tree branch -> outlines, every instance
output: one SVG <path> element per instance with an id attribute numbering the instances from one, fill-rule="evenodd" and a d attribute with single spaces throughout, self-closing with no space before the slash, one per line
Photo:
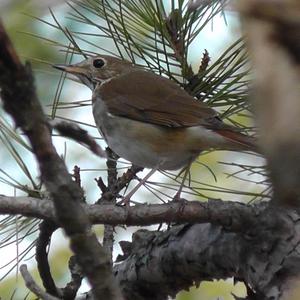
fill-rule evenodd
<path id="1" fill-rule="evenodd" d="M 52 296 L 43 291 L 35 282 L 30 274 L 27 269 L 27 266 L 25 265 L 21 265 L 20 267 L 20 271 L 27 287 L 32 292 L 41 299 L 44 300 L 59 300 L 59 298 Z"/>
<path id="2" fill-rule="evenodd" d="M 218 200 L 210 200 L 207 202 L 189 201 L 184 204 L 176 202 L 172 202 L 164 204 L 142 204 L 129 207 L 119 206 L 112 204 L 100 204 L 90 205 L 83 203 L 80 204 L 90 220 L 91 224 L 125 225 L 130 226 L 144 226 L 165 223 L 203 223 L 208 222 L 226 227 L 233 231 L 242 231 L 249 226 L 257 221 L 257 216 L 263 213 L 268 207 L 268 203 L 264 202 L 253 205 L 247 205 L 242 203 Z M 55 216 L 54 207 L 52 201 L 28 197 L 14 197 L 0 196 L 0 214 L 21 215 L 42 219 L 51 220 L 57 223 L 58 221 Z"/>
<path id="3" fill-rule="evenodd" d="M 118 157 L 111 149 L 107 147 L 106 150 L 108 158 L 106 162 L 107 168 L 107 190 L 110 191 L 113 196 L 106 200 L 107 203 L 115 204 L 116 202 L 116 194 L 114 195 L 112 191 L 112 187 L 116 184 L 118 178 L 117 165 L 117 161 Z M 110 225 L 105 224 L 104 227 L 103 242 L 103 246 L 106 250 L 108 254 L 110 259 L 111 265 L 113 265 L 113 256 L 114 234 L 114 227 Z M 100 199 L 98 202 L 100 205 L 106 203 L 104 202 L 105 200 Z M 105 193 L 102 193 L 102 197 L 103 195 Z"/>
<path id="4" fill-rule="evenodd" d="M 52 235 L 58 227 L 53 221 L 48 220 L 44 220 L 39 226 L 39 235 L 36 241 L 36 252 L 35 256 L 37 263 L 37 267 L 45 289 L 46 289 L 46 292 L 56 297 L 61 297 L 62 293 L 56 286 L 53 277 L 52 277 L 48 260 L 48 255 L 47 248 L 50 243 Z"/>
<path id="5" fill-rule="evenodd" d="M 63 161 L 57 153 L 52 143 L 49 127 L 35 91 L 34 80 L 29 64 L 23 66 L 20 62 L 16 53 L 6 33 L 2 23 L 0 23 L 0 77 L 1 97 L 3 101 L 4 108 L 13 118 L 17 126 L 21 128 L 29 140 L 36 158 L 38 162 L 42 179 L 50 194 L 54 204 L 57 219 L 59 223 L 64 229 L 70 239 L 71 247 L 74 252 L 83 271 L 91 284 L 94 295 L 96 299 L 121 299 L 120 292 L 111 273 L 111 268 L 105 251 L 101 245 L 99 244 L 95 235 L 92 231 L 89 221 L 80 203 L 83 197 L 82 191 L 70 176 Z"/>
<path id="6" fill-rule="evenodd" d="M 168 296 L 175 297 L 176 293 L 204 280 L 223 279 L 230 277 L 243 281 L 255 291 L 255 295 L 246 299 L 280 299 L 285 286 L 285 279 L 299 270 L 300 258 L 299 250 L 300 238 L 300 223 L 299 215 L 292 211 L 280 211 L 272 208 L 257 216 L 256 222 L 244 232 L 233 232 L 223 227 L 206 223 L 202 224 L 173 226 L 170 230 L 163 232 L 140 230 L 134 233 L 131 247 L 126 247 L 131 250 L 122 263 L 118 263 L 114 269 L 116 277 L 120 283 L 125 299 L 146 300 L 166 300 Z"/>

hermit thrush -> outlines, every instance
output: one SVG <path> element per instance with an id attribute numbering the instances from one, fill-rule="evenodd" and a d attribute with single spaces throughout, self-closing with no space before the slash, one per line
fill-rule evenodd
<path id="1" fill-rule="evenodd" d="M 120 156 L 138 166 L 154 169 L 171 170 L 179 169 L 188 165 L 197 157 L 202 150 L 214 149 L 233 150 L 256 150 L 252 138 L 242 134 L 235 128 L 222 122 L 218 116 L 217 112 L 204 103 L 195 99 L 173 81 L 145 70 L 127 61 L 105 55 L 100 56 L 91 57 L 77 64 L 69 65 L 54 65 L 54 67 L 77 76 L 81 82 L 88 86 L 93 92 L 92 100 L 93 104 L 93 113 L 97 127 L 111 149 Z"/>

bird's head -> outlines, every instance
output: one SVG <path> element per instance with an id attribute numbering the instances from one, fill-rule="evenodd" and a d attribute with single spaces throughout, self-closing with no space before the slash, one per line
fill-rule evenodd
<path id="1" fill-rule="evenodd" d="M 56 64 L 52 66 L 55 68 L 61 70 L 76 76 L 82 83 L 86 85 L 93 91 L 97 84 L 113 78 L 127 73 L 131 70 L 135 68 L 132 63 L 111 56 L 105 55 L 90 57 L 78 63 L 69 65 L 65 64 Z"/>

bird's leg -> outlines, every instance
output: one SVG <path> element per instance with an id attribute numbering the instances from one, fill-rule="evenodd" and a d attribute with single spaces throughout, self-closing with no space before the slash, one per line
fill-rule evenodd
<path id="1" fill-rule="evenodd" d="M 140 181 L 129 193 L 125 196 L 119 204 L 122 204 L 129 205 L 131 197 L 135 194 L 140 187 L 145 184 L 148 179 L 158 170 L 158 167 L 154 167 L 156 168 L 151 169 L 149 173 L 142 179 Z"/>
<path id="2" fill-rule="evenodd" d="M 183 189 L 184 185 L 185 182 L 188 175 L 189 174 L 192 162 L 191 160 L 186 167 L 180 172 L 178 176 L 180 176 L 181 173 L 184 172 L 183 177 L 181 183 L 177 192 L 173 198 L 173 201 L 180 201 L 181 199 L 181 193 Z"/>

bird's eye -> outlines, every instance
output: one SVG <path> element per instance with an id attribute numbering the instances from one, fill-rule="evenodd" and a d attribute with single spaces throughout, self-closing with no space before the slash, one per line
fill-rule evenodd
<path id="1" fill-rule="evenodd" d="M 104 66 L 105 63 L 104 60 L 100 59 L 95 59 L 93 62 L 93 66 L 96 68 L 102 68 L 100 67 Z"/>

